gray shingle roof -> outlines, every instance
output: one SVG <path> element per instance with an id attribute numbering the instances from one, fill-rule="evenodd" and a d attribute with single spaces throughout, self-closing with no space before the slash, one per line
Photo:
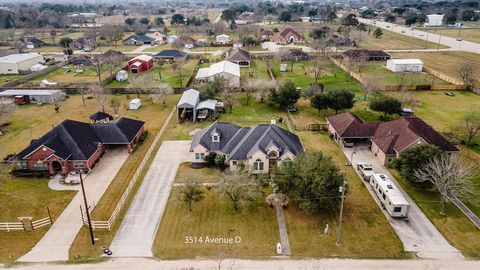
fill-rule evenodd
<path id="1" fill-rule="evenodd" d="M 245 61 L 250 61 L 251 57 L 249 52 L 239 48 L 237 48 L 229 50 L 227 60 L 230 61 L 234 62 Z"/>
<path id="2" fill-rule="evenodd" d="M 207 149 L 213 151 L 219 151 L 227 155 L 229 159 L 236 160 L 244 160 L 257 151 L 261 151 L 266 154 L 266 149 L 273 145 L 280 149 L 280 156 L 284 153 L 290 152 L 295 155 L 305 151 L 298 136 L 283 129 L 275 125 L 260 125 L 252 127 L 242 127 L 229 123 L 223 123 L 217 122 L 198 132 L 194 137 L 191 146 L 191 150 L 198 145 L 202 145 Z M 220 142 L 212 142 L 211 136 L 214 130 L 221 134 Z"/>

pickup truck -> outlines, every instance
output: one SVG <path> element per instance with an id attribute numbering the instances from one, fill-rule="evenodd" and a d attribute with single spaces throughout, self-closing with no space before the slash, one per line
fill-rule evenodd
<path id="1" fill-rule="evenodd" d="M 357 164 L 357 169 L 360 173 L 361 177 L 366 181 L 370 181 L 370 179 L 375 172 L 373 171 L 373 167 L 371 164 L 362 162 Z"/>

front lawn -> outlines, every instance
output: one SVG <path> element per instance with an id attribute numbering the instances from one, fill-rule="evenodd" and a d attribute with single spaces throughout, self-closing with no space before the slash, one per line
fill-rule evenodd
<path id="1" fill-rule="evenodd" d="M 158 85 L 163 84 L 167 84 L 173 87 L 185 87 L 196 66 L 198 61 L 194 59 L 190 60 L 186 60 L 181 66 L 182 72 L 182 77 L 180 81 L 179 73 L 175 72 L 173 68 L 173 64 L 165 64 L 161 65 L 156 64 L 148 73 L 153 74 L 153 79 Z M 113 80 L 105 87 L 114 88 L 128 88 L 130 84 L 132 77 L 136 75 L 130 73 L 129 76 L 130 76 L 128 80 L 120 82 Z M 138 76 L 142 76 L 141 72 Z M 146 72 L 142 73 L 146 75 Z"/>
<path id="2" fill-rule="evenodd" d="M 179 166 L 175 180 L 175 183 L 213 183 L 217 182 L 222 179 L 224 175 L 219 169 L 211 167 L 206 167 L 199 169 L 194 169 L 190 167 L 190 163 L 189 162 L 183 163 Z"/>

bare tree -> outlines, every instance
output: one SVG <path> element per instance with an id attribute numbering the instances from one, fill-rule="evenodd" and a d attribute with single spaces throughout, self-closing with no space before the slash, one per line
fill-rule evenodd
<path id="1" fill-rule="evenodd" d="M 475 83 L 475 81 L 474 72 L 473 65 L 474 64 L 466 62 L 468 63 L 463 63 L 459 68 L 457 72 L 458 74 L 461 78 L 465 86 L 469 89 L 473 88 Z"/>
<path id="2" fill-rule="evenodd" d="M 416 85 L 416 81 L 414 76 L 409 76 L 409 72 L 398 72 L 395 77 L 396 85 L 396 92 L 398 95 L 398 97 L 402 103 L 402 107 L 404 107 L 407 102 L 411 101 L 412 97 L 411 99 L 410 91 L 413 86 Z"/>
<path id="3" fill-rule="evenodd" d="M 366 100 L 368 95 L 372 95 L 376 93 L 379 90 L 380 86 L 378 82 L 379 82 L 379 78 L 377 78 L 374 76 L 375 77 L 363 78 L 362 87 L 362 89 L 364 93 L 364 100 Z"/>
<path id="4" fill-rule="evenodd" d="M 114 112 L 114 115 L 117 116 L 118 116 L 119 109 L 121 104 L 120 100 L 115 98 L 112 98 L 110 104 L 110 106 Z"/>
<path id="5" fill-rule="evenodd" d="M 87 86 L 86 88 L 85 84 L 82 82 L 81 81 L 78 89 L 78 93 L 81 95 L 83 106 L 86 107 L 86 103 L 85 96 L 89 93 L 91 92 L 91 88 L 90 90 Z"/>
<path id="6" fill-rule="evenodd" d="M 220 185 L 220 191 L 222 195 L 233 203 L 234 210 L 237 211 L 239 210 L 242 203 L 249 202 L 253 202 L 258 196 L 259 189 L 258 188 L 256 179 L 252 177 L 245 171 L 241 170 L 237 170 L 228 174 Z"/>
<path id="7" fill-rule="evenodd" d="M 179 81 L 179 87 L 182 87 L 183 85 L 183 73 L 184 61 L 180 60 L 176 61 L 172 64 L 172 68 L 175 74 L 176 73 L 178 75 Z"/>
<path id="8" fill-rule="evenodd" d="M 465 128 L 467 135 L 466 145 L 471 145 L 472 142 L 477 136 L 480 131 L 480 111 L 472 111 L 465 115 L 464 119 L 465 123 Z"/>
<path id="9" fill-rule="evenodd" d="M 8 117 L 13 114 L 14 114 L 17 108 L 15 102 L 11 99 L 4 97 L 0 97 L 0 135 L 2 135 L 3 134 L 2 127 L 7 121 Z"/>
<path id="10" fill-rule="evenodd" d="M 165 84 L 160 84 L 159 86 L 150 89 L 149 94 L 152 103 L 155 103 L 160 102 L 165 108 L 168 95 L 169 94 L 173 94 L 173 90 L 169 85 Z"/>
<path id="11" fill-rule="evenodd" d="M 204 198 L 204 194 L 202 190 L 200 189 L 200 185 L 197 183 L 191 183 L 189 182 L 180 188 L 179 195 L 179 200 L 187 204 L 188 208 L 188 209 L 191 213 L 193 203 L 202 201 Z"/>
<path id="12" fill-rule="evenodd" d="M 317 84 L 321 76 L 326 72 L 328 65 L 329 61 L 323 57 L 321 57 L 317 56 L 312 62 L 311 60 L 311 73 L 313 73 L 315 80 L 315 84 Z"/>
<path id="13" fill-rule="evenodd" d="M 105 109 L 108 104 L 107 89 L 102 88 L 104 87 L 94 85 L 94 86 L 91 87 L 91 90 L 90 90 L 93 96 L 97 103 L 98 109 L 102 111 L 103 112 L 105 112 Z"/>
<path id="14" fill-rule="evenodd" d="M 227 88 L 222 91 L 220 96 L 222 101 L 224 104 L 225 108 L 228 108 L 230 114 L 231 113 L 232 113 L 233 108 L 237 103 L 237 97 L 231 88 Z"/>
<path id="15" fill-rule="evenodd" d="M 462 162 L 459 156 L 446 153 L 434 157 L 426 164 L 414 172 L 415 180 L 419 182 L 429 182 L 433 184 L 432 189 L 440 193 L 440 214 L 444 215 L 445 204 L 458 198 L 459 199 L 467 200 L 476 205 L 478 204 L 478 195 L 474 186 L 474 182 L 478 177 L 478 173 L 472 165 L 468 165 Z"/>

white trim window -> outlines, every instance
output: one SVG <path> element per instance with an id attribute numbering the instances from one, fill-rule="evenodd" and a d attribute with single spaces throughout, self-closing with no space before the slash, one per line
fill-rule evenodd
<path id="1" fill-rule="evenodd" d="M 16 163 L 16 168 L 19 170 L 26 170 L 27 168 L 27 162 L 25 161 L 21 161 Z"/>
<path id="2" fill-rule="evenodd" d="M 48 164 L 46 163 L 44 163 L 40 161 L 39 161 L 34 164 L 34 170 L 37 171 L 48 171 Z"/>
<path id="3" fill-rule="evenodd" d="M 255 171 L 263 171 L 264 169 L 264 162 L 259 159 L 258 159 L 253 163 L 253 167 Z"/>
<path id="4" fill-rule="evenodd" d="M 220 140 L 220 136 L 218 134 L 214 134 L 213 136 L 212 134 L 212 142 L 219 142 Z"/>
<path id="5" fill-rule="evenodd" d="M 85 166 L 84 167 L 84 162 L 82 161 L 73 161 L 73 167 L 76 169 L 84 168 Z"/>
<path id="6" fill-rule="evenodd" d="M 205 153 L 195 153 L 195 159 L 198 160 L 204 160 L 205 156 Z"/>

